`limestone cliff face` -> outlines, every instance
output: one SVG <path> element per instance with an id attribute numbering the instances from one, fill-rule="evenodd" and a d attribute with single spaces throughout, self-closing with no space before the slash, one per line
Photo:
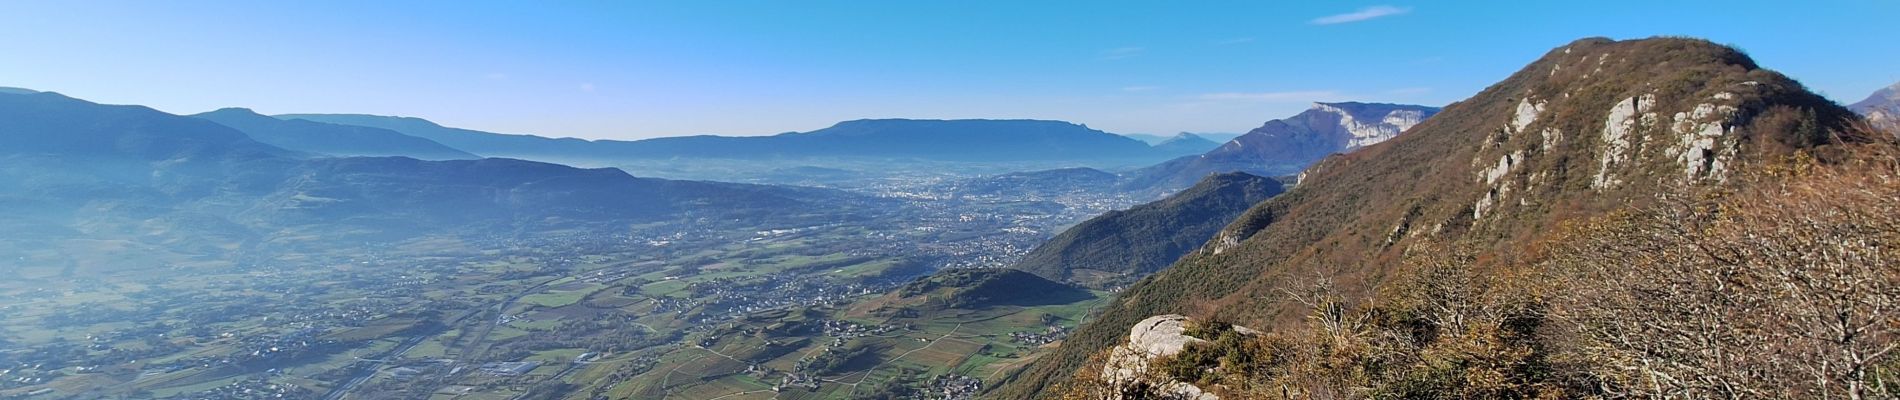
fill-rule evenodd
<path id="1" fill-rule="evenodd" d="M 1865 99 L 1848 106 L 1848 108 L 1864 116 L 1876 127 L 1900 136 L 1900 82 L 1877 91 Z"/>
<path id="2" fill-rule="evenodd" d="M 1342 102 L 1338 103 L 1315 103 L 1307 110 L 1288 118 L 1272 120 L 1204 154 L 1179 158 L 1131 173 L 1126 185 L 1132 189 L 1165 192 L 1186 187 L 1203 177 L 1215 173 L 1242 172 L 1262 176 L 1279 176 L 1293 174 L 1329 155 L 1348 152 L 1392 139 L 1438 112 L 1438 108 L 1425 106 L 1375 103 Z"/>
<path id="3" fill-rule="evenodd" d="M 1312 110 L 1334 114 L 1339 121 L 1335 125 L 1345 132 L 1345 151 L 1385 141 L 1422 122 L 1429 114 L 1436 113 L 1436 108 L 1427 107 L 1364 103 L 1315 103 Z"/>
<path id="4" fill-rule="evenodd" d="M 1271 121 L 1200 157 L 1222 163 L 1251 163 L 1264 166 L 1291 168 L 1274 174 L 1291 173 L 1330 154 L 1345 152 L 1391 139 L 1437 113 L 1437 108 L 1424 106 L 1370 103 L 1345 102 L 1341 103 L 1316 103 L 1306 111 L 1289 118 Z"/>
<path id="5" fill-rule="evenodd" d="M 1859 140 L 1849 130 L 1853 115 L 1784 75 L 1762 68 L 1740 51 L 1700 40 L 1665 38 L 1624 41 L 1585 39 L 1551 50 L 1546 56 L 1469 99 L 1457 102 L 1397 137 L 1344 154 L 1328 156 L 1306 169 L 1293 189 L 1258 204 L 1217 233 L 1206 246 L 1126 290 L 1097 319 L 1077 330 L 1061 347 L 999 391 L 999 398 L 1017 398 L 1066 379 L 1064 363 L 1078 364 L 1119 344 L 1121 332 L 1151 316 L 1205 309 L 1207 303 L 1222 305 L 1211 312 L 1231 322 L 1272 329 L 1297 317 L 1300 307 L 1283 294 L 1288 286 L 1318 275 L 1340 284 L 1332 289 L 1350 301 L 1367 300 L 1392 276 L 1407 248 L 1455 243 L 1480 249 L 1478 269 L 1524 261 L 1534 244 L 1551 239 L 1566 224 L 1654 202 L 1669 188 L 1722 185 L 1744 171 L 1797 150 Z M 1324 112 L 1328 121 L 1344 121 L 1340 113 Z M 1373 118 L 1347 112 L 1355 122 Z"/>

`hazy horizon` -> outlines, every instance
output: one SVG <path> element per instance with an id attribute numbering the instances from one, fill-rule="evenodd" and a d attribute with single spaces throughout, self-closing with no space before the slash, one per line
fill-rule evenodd
<path id="1" fill-rule="evenodd" d="M 349 3 L 304 4 L 95 2 L 15 4 L 19 15 L 39 15 L 0 26 L 8 38 L 40 38 L 57 31 L 60 40 L 0 40 L 0 49 L 20 60 L 60 61 L 0 64 L 1 83 L 109 103 L 145 105 L 181 115 L 239 106 L 265 113 L 348 113 L 420 117 L 448 126 L 498 132 L 595 139 L 632 139 L 709 134 L 747 136 L 819 129 L 847 119 L 1061 119 L 1114 133 L 1241 132 L 1323 101 L 1387 102 L 1439 106 L 1465 98 L 1554 47 L 1582 37 L 1696 36 L 1735 45 L 1844 104 L 1900 79 L 1900 53 L 1864 51 L 1856 39 L 1875 37 L 1900 4 L 1855 2 L 1775 11 L 1777 3 L 1636 3 L 1572 9 L 1560 4 L 1227 4 L 1185 8 L 1144 5 L 799 3 L 571 5 L 521 11 L 499 3 L 413 4 Z M 1787 21 L 1834 20 L 1779 30 L 1759 29 Z M 1535 17 L 1558 12 L 1569 14 L 1559 22 Z"/>
<path id="2" fill-rule="evenodd" d="M 1390 398 L 1900 398 L 1900 224 L 1900 53 L 1883 49 L 1900 1 L 1496 3 L 1394 2 L 856 2 L 835 0 L 694 2 L 44 1 L 12 2 L 0 31 L 0 187 L 0 400 L 128 399 L 923 400 Z"/>

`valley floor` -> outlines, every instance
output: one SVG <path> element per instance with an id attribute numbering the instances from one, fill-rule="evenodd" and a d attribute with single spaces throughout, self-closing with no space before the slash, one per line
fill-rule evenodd
<path id="1" fill-rule="evenodd" d="M 553 232 L 522 239 L 437 236 L 321 254 L 280 255 L 239 261 L 155 254 L 144 269 L 77 279 L 58 264 L 42 262 L 73 250 L 49 249 L 7 267 L 16 277 L 0 284 L 0 396 L 38 398 L 243 398 L 262 393 L 289 398 L 669 398 L 673 399 L 844 398 L 893 389 L 895 382 L 965 397 L 1077 325 L 1101 296 L 1068 304 L 1009 306 L 916 315 L 868 315 L 853 306 L 939 268 L 1003 266 L 1091 208 L 1017 199 L 925 199 L 872 220 L 810 226 L 651 224 L 616 233 Z M 1095 199 L 1085 204 L 1117 204 L 1121 199 Z"/>

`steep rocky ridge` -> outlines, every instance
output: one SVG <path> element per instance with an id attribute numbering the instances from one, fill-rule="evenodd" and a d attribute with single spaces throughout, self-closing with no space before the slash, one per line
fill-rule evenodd
<path id="1" fill-rule="evenodd" d="M 1880 89 L 1861 101 L 1851 104 L 1848 108 L 1866 117 L 1868 121 L 1876 127 L 1900 136 L 1900 82 L 1891 86 Z"/>
<path id="2" fill-rule="evenodd" d="M 1248 210 L 1198 251 L 1125 291 L 1099 319 L 1081 328 L 1061 348 L 992 393 L 997 398 L 1046 397 L 1089 357 L 1115 344 L 1128 327 L 1152 315 L 1194 312 L 1269 330 L 1298 317 L 1284 290 L 1303 279 L 1326 277 L 1346 299 L 1365 298 L 1395 271 L 1397 257 L 1408 248 L 1433 243 L 1458 243 L 1481 249 L 1479 265 L 1503 265 L 1522 260 L 1528 245 L 1543 239 L 1563 223 L 1649 202 L 1667 186 L 1723 184 L 1731 175 L 1782 153 L 1857 138 L 1841 133 L 1856 120 L 1848 111 L 1812 93 L 1782 74 L 1761 68 L 1739 51 L 1702 40 L 1664 38 L 1626 41 L 1583 39 L 1553 50 L 1520 71 L 1387 142 L 1327 158 L 1305 171 L 1297 187 Z"/>
<path id="3" fill-rule="evenodd" d="M 1263 176 L 1275 176 L 1292 174 L 1331 154 L 1346 152 L 1388 140 L 1437 113 L 1439 108 L 1422 106 L 1374 103 L 1343 102 L 1339 103 L 1316 103 L 1306 111 L 1288 118 L 1272 120 L 1204 154 L 1182 157 L 1129 173 L 1123 188 L 1130 191 L 1163 193 L 1188 186 L 1209 174 L 1227 172 L 1242 172 Z"/>

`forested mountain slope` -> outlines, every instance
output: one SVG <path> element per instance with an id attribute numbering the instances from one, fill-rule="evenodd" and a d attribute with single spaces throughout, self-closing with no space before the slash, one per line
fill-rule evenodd
<path id="1" fill-rule="evenodd" d="M 1420 280 L 1400 279 L 1438 264 L 1479 277 L 1508 274 L 1536 261 L 1565 228 L 1601 216 L 1652 206 L 1681 188 L 1720 188 L 1799 153 L 1828 160 L 1832 144 L 1866 139 L 1847 130 L 1857 117 L 1785 76 L 1760 67 L 1740 51 L 1700 40 L 1666 38 L 1624 41 L 1583 39 L 1555 49 L 1510 77 L 1457 104 L 1394 139 L 1326 159 L 1306 170 L 1293 190 L 1259 204 L 1227 226 L 1201 250 L 1123 292 L 1100 318 L 1078 330 L 1061 348 L 991 394 L 998 398 L 1056 397 L 1091 359 L 1124 338 L 1134 322 L 1159 314 L 1182 314 L 1298 336 L 1316 306 L 1339 327 L 1373 320 L 1416 325 L 1425 335 L 1394 357 L 1441 357 L 1452 365 L 1502 365 L 1506 368 L 1538 368 L 1551 362 L 1541 347 L 1507 348 L 1523 358 L 1501 359 L 1505 346 L 1455 357 L 1421 350 L 1468 332 L 1419 315 L 1377 314 L 1349 321 L 1347 310 L 1374 302 L 1375 293 L 1413 293 L 1396 288 Z M 1357 382 L 1327 380 L 1344 376 L 1314 372 L 1306 376 L 1269 366 L 1253 373 L 1261 378 L 1178 377 L 1262 397 L 1269 389 L 1286 396 L 1486 396 L 1564 393 L 1567 388 L 1524 371 L 1497 372 L 1499 392 L 1459 392 L 1482 382 L 1413 380 L 1410 374 L 1434 374 L 1431 363 L 1405 358 L 1379 367 L 1356 363 L 1362 358 L 1289 343 L 1289 356 L 1340 357 L 1346 367 L 1390 369 L 1361 371 Z M 1506 318 L 1484 337 L 1511 343 L 1536 330 L 1511 324 L 1535 321 Z M 1301 378 L 1319 379 L 1276 387 L 1247 387 L 1248 383 Z M 1497 314 L 1514 316 L 1502 300 L 1469 298 L 1463 302 L 1500 304 Z"/>
<path id="2" fill-rule="evenodd" d="M 1033 250 L 1012 267 L 1051 279 L 1071 282 L 1095 288 L 1106 288 L 1128 284 L 1154 273 L 1204 243 L 1225 224 L 1255 204 L 1283 191 L 1281 183 L 1273 179 L 1239 173 L 1211 174 L 1195 186 L 1161 200 L 1097 216 L 1068 229 Z"/>

